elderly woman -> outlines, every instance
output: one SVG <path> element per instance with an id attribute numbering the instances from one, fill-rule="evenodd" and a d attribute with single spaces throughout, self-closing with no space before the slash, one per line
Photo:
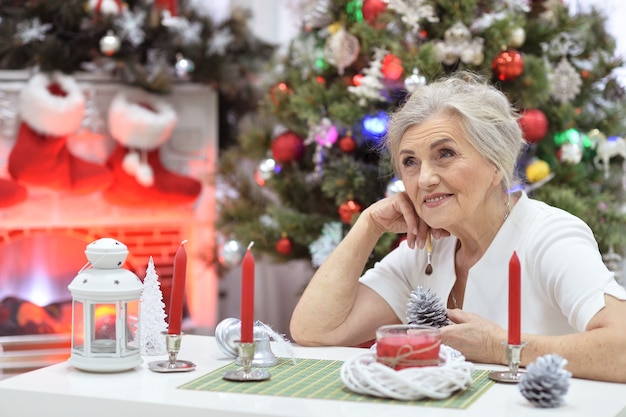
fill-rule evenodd
<path id="1" fill-rule="evenodd" d="M 416 91 L 391 118 L 386 143 L 398 175 L 403 181 L 406 191 L 380 200 L 364 210 L 347 235 L 314 275 L 294 311 L 290 327 L 292 337 L 301 345 L 357 345 L 374 339 L 376 329 L 382 325 L 406 322 L 406 307 L 410 292 L 420 286 L 428 288 L 448 303 L 448 318 L 454 323 L 441 329 L 443 343 L 460 351 L 472 362 L 507 364 L 502 342 L 507 340 L 508 300 L 508 263 L 515 250 L 521 262 L 522 340 L 528 343 L 522 351 L 521 364 L 525 366 L 544 354 L 557 353 L 568 360 L 568 369 L 577 377 L 626 383 L 626 293 L 603 263 L 591 230 L 583 221 L 566 212 L 531 199 L 523 191 L 511 192 L 516 161 L 524 142 L 515 113 L 502 93 L 473 74 L 463 73 L 428 85 Z M 372 249 L 384 232 L 407 233 L 407 240 L 360 277 Z M 431 267 L 427 274 L 426 238 L 429 233 L 433 236 Z"/>

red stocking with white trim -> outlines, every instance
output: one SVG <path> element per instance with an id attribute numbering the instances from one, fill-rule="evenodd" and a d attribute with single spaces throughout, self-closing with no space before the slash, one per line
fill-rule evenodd
<path id="1" fill-rule="evenodd" d="M 78 131 L 84 114 L 85 102 L 82 92 L 73 78 L 56 72 L 49 76 L 41 73 L 33 76 L 21 93 L 19 101 L 19 109 L 22 122 L 14 145 L 8 158 L 8 170 L 11 177 L 20 183 L 45 187 L 58 190 L 84 194 L 103 189 L 109 185 L 112 176 L 105 166 L 84 160 L 70 153 L 67 147 L 67 136 Z"/>

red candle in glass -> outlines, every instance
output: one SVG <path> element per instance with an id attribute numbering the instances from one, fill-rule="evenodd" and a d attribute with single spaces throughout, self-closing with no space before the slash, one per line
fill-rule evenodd
<path id="1" fill-rule="evenodd" d="M 517 345 L 521 344 L 521 319 L 520 315 L 521 311 L 521 268 L 519 258 L 514 250 L 509 262 L 509 301 L 508 324 L 508 344 L 513 345 Z"/>
<path id="2" fill-rule="evenodd" d="M 254 242 L 251 242 L 248 247 L 242 262 L 242 280 L 241 303 L 241 332 L 240 343 L 253 343 L 254 303 L 255 269 L 255 262 L 254 257 L 251 251 Z"/>
<path id="3" fill-rule="evenodd" d="M 185 251 L 184 245 L 188 240 L 184 240 L 181 244 L 176 253 L 174 259 L 172 286 L 170 301 L 168 328 L 168 334 L 181 334 L 181 327 L 183 307 L 185 295 L 186 268 L 187 260 L 186 249 Z"/>
<path id="4" fill-rule="evenodd" d="M 376 353 L 378 361 L 387 365 L 397 370 L 413 367 L 430 366 L 437 366 L 439 363 L 439 356 L 441 341 L 441 337 L 438 329 L 426 326 L 406 325 L 391 325 L 381 327 L 377 332 Z"/>

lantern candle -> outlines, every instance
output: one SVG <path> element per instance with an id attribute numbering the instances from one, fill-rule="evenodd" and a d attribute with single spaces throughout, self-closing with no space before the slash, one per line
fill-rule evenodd
<path id="1" fill-rule="evenodd" d="M 254 304 L 255 266 L 255 262 L 254 257 L 251 251 L 254 242 L 251 242 L 248 247 L 242 262 L 242 274 L 241 307 L 241 332 L 240 343 L 252 343 L 253 341 Z"/>
<path id="2" fill-rule="evenodd" d="M 519 345 L 521 342 L 521 333 L 520 324 L 521 320 L 520 316 L 521 304 L 521 283 L 520 262 L 515 250 L 509 261 L 509 301 L 508 324 L 508 344 L 513 345 Z"/>
<path id="3" fill-rule="evenodd" d="M 183 240 L 175 255 L 174 261 L 172 287 L 170 301 L 169 315 L 168 334 L 181 334 L 181 327 L 183 307 L 185 292 L 186 271 L 187 257 L 184 245 L 188 240 Z"/>

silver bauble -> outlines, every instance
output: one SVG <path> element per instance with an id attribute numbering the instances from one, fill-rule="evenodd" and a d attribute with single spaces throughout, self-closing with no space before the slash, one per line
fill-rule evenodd
<path id="1" fill-rule="evenodd" d="M 101 38 L 99 44 L 101 52 L 106 56 L 111 56 L 118 52 L 120 48 L 121 44 L 120 38 L 116 35 L 115 35 L 113 31 L 109 30 L 105 36 Z"/>
<path id="2" fill-rule="evenodd" d="M 426 77 L 420 74 L 418 69 L 414 67 L 412 74 L 407 77 L 404 82 L 404 86 L 409 93 L 413 93 L 414 92 L 421 87 L 425 86 L 427 82 Z"/>
<path id="3" fill-rule="evenodd" d="M 178 53 L 177 58 L 175 65 L 175 73 L 177 78 L 184 81 L 187 81 L 191 79 L 191 76 L 195 69 L 195 64 L 190 60 L 184 57 Z"/>
<path id="4" fill-rule="evenodd" d="M 246 247 L 239 242 L 235 240 L 228 240 L 220 249 L 218 255 L 218 259 L 221 265 L 227 268 L 231 268 L 240 264 L 246 251 Z"/>

